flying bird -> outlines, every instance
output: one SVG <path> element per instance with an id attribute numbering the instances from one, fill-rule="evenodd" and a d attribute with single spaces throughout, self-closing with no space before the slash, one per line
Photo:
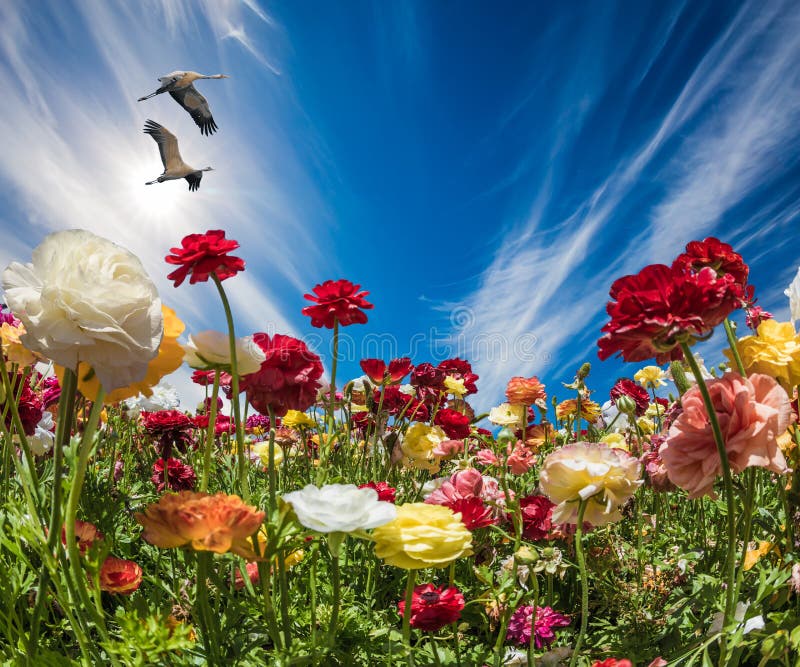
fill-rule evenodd
<path id="1" fill-rule="evenodd" d="M 156 179 L 145 184 L 147 185 L 185 178 L 189 184 L 189 190 L 194 191 L 198 189 L 202 178 L 202 172 L 214 170 L 211 166 L 201 169 L 195 169 L 184 162 L 179 152 L 177 138 L 169 130 L 148 118 L 143 131 L 151 136 L 157 143 L 164 168 L 164 172 Z"/>
<path id="2" fill-rule="evenodd" d="M 206 98 L 194 88 L 193 81 L 200 79 L 220 79 L 229 77 L 223 74 L 205 75 L 191 71 L 176 71 L 158 78 L 161 85 L 156 91 L 137 100 L 142 101 L 167 91 L 191 116 L 204 135 L 211 135 L 218 129 L 212 115 Z"/>

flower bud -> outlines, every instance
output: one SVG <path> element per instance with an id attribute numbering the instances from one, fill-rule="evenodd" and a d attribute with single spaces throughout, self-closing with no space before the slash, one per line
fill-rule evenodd
<path id="1" fill-rule="evenodd" d="M 620 413 L 628 415 L 634 414 L 636 411 L 636 403 L 630 396 L 626 395 L 622 395 L 616 399 L 615 404 Z"/>
<path id="2" fill-rule="evenodd" d="M 576 379 L 583 380 L 589 375 L 591 369 L 591 365 L 589 362 L 585 362 L 580 368 L 577 373 Z"/>
<path id="3" fill-rule="evenodd" d="M 519 563 L 528 565 L 531 564 L 535 564 L 540 558 L 538 551 L 534 548 L 529 546 L 522 546 L 514 553 L 514 560 Z"/>
<path id="4" fill-rule="evenodd" d="M 509 427 L 504 427 L 497 435 L 496 439 L 499 444 L 505 445 L 516 441 L 516 437 L 513 431 Z"/>

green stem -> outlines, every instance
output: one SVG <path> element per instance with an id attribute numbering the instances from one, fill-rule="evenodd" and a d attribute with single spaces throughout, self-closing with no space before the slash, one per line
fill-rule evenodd
<path id="1" fill-rule="evenodd" d="M 329 400 L 327 414 L 327 425 L 325 437 L 320 437 L 320 461 L 317 473 L 317 486 L 321 486 L 325 484 L 328 475 L 327 466 L 334 439 L 335 423 L 336 379 L 338 360 L 339 326 L 338 319 L 334 319 L 333 336 L 333 354 L 331 370 L 331 378 L 328 396 Z"/>
<path id="2" fill-rule="evenodd" d="M 738 342 L 732 328 L 731 322 L 727 317 L 724 321 L 724 326 L 726 334 L 730 347 L 738 372 L 743 377 L 747 377 L 746 373 L 738 348 Z"/>
<path id="3" fill-rule="evenodd" d="M 581 588 L 581 622 L 578 636 L 569 667 L 576 667 L 581 647 L 585 637 L 588 625 L 588 581 L 583 544 L 583 523 L 587 502 L 586 500 L 581 500 L 578 511 L 575 539 L 576 557 L 580 574 Z"/>
<path id="4" fill-rule="evenodd" d="M 411 631 L 410 622 L 412 611 L 413 596 L 416 578 L 416 570 L 411 569 L 408 573 L 405 595 L 404 611 L 402 625 L 402 632 L 403 642 L 408 651 L 408 664 L 413 666 L 414 662 L 410 643 Z"/>
<path id="5" fill-rule="evenodd" d="M 681 343 L 682 351 L 694 375 L 705 406 L 712 429 L 721 464 L 723 479 L 727 512 L 727 542 L 726 573 L 725 578 L 727 585 L 725 597 L 724 628 L 732 621 L 735 602 L 736 534 L 734 494 L 732 476 L 724 440 L 711 397 L 697 362 L 687 343 Z M 724 664 L 725 644 L 721 648 L 721 660 L 720 664 Z"/>
<path id="6" fill-rule="evenodd" d="M 215 439 L 215 428 L 217 413 L 217 406 L 220 381 L 220 370 L 215 370 L 210 407 L 209 420 L 207 428 L 206 439 L 203 458 L 203 465 L 200 489 L 201 492 L 207 492 L 209 483 L 212 452 Z"/>
<path id="7" fill-rule="evenodd" d="M 249 502 L 250 496 L 249 478 L 247 473 L 248 469 L 246 464 L 244 446 L 244 425 L 241 418 L 238 365 L 236 351 L 236 338 L 233 317 L 229 303 L 221 282 L 216 274 L 211 275 L 218 290 L 223 306 L 228 327 L 231 370 L 231 400 L 236 431 L 238 480 L 242 498 L 245 502 Z"/>
<path id="8" fill-rule="evenodd" d="M 328 633 L 328 644 L 332 649 L 335 645 L 338 626 L 338 618 L 341 599 L 341 588 L 339 558 L 339 551 L 340 543 L 334 547 L 329 541 L 331 556 L 331 570 L 333 589 L 333 601 L 329 628 Z"/>
<path id="9" fill-rule="evenodd" d="M 39 480 L 35 465 L 35 462 L 19 415 L 17 402 L 14 397 L 9 377 L 4 363 L 0 362 L 0 370 L 6 398 L 11 410 L 12 422 L 21 446 L 29 472 L 30 479 L 36 496 L 37 505 L 41 505 Z M 27 381 L 27 376 L 22 376 L 20 383 Z"/>
<path id="10" fill-rule="evenodd" d="M 212 636 L 212 616 L 208 601 L 208 575 L 209 561 L 211 556 L 210 552 L 203 551 L 197 553 L 197 563 L 196 602 L 198 610 L 198 619 L 202 625 L 202 631 L 203 641 L 207 658 L 211 664 L 216 664 L 216 638 Z"/>
<path id="11" fill-rule="evenodd" d="M 271 404 L 268 407 L 268 413 L 270 421 L 270 429 L 268 451 L 268 478 L 269 500 L 269 509 L 270 515 L 274 512 L 277 506 L 276 493 L 276 477 L 275 454 L 275 444 L 276 426 L 277 418 L 274 409 Z"/>

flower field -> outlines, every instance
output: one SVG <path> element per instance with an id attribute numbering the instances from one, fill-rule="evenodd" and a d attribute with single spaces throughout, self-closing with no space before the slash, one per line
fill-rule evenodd
<path id="1" fill-rule="evenodd" d="M 786 292 L 793 321 L 779 322 L 757 305 L 745 258 L 716 238 L 690 242 L 671 265 L 650 265 L 609 285 L 608 321 L 598 334 L 598 357 L 622 356 L 631 372 L 608 387 L 594 384 L 589 362 L 554 386 L 523 376 L 509 377 L 505 396 L 482 397 L 470 360 L 362 359 L 360 378 L 337 375 L 338 343 L 343 326 L 355 333 L 374 307 L 366 290 L 346 280 L 327 281 L 310 289 L 302 312 L 331 342 L 332 358 L 320 358 L 305 342 L 289 335 L 239 332 L 223 285 L 246 269 L 237 243 L 218 230 L 188 236 L 166 254 L 165 271 L 177 290 L 202 282 L 215 284 L 228 330 L 190 332 L 131 252 L 84 230 L 70 230 L 46 236 L 28 260 L 11 263 L 2 274 L 0 420 L 2 463 L 0 519 L 0 659 L 7 665 L 557 665 L 606 666 L 800 665 L 800 431 L 797 427 L 800 377 L 800 273 Z M 161 382 L 186 363 L 204 400 L 187 411 Z M 716 332 L 722 364 L 708 369 L 692 348 Z"/>

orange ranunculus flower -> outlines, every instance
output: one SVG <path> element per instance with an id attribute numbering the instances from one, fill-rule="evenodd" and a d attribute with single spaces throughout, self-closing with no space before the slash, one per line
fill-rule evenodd
<path id="1" fill-rule="evenodd" d="M 515 376 L 510 379 L 506 388 L 506 396 L 510 404 L 533 405 L 538 399 L 546 400 L 546 394 L 544 385 L 534 376 L 530 378 Z"/>
<path id="2" fill-rule="evenodd" d="M 158 384 L 162 378 L 178 369 L 183 362 L 184 350 L 178 342 L 179 337 L 185 329 L 185 324 L 177 316 L 174 310 L 162 304 L 163 324 L 163 337 L 156 357 L 149 362 L 145 377 L 140 381 L 112 391 L 105 396 L 104 403 L 113 404 L 141 394 L 148 397 L 152 395 L 152 387 Z M 100 385 L 99 379 L 88 364 L 80 363 L 77 370 L 79 391 L 89 400 L 93 400 L 97 395 Z M 63 383 L 64 368 L 56 365 L 55 369 L 59 382 Z"/>
<path id="3" fill-rule="evenodd" d="M 104 561 L 99 571 L 99 580 L 101 590 L 108 592 L 128 595 L 137 590 L 141 583 L 142 579 L 142 568 L 135 562 L 118 558 L 109 555 Z"/>
<path id="4" fill-rule="evenodd" d="M 580 402 L 580 418 L 590 422 L 595 421 L 601 414 L 600 406 L 594 401 L 584 397 Z M 569 399 L 563 401 L 556 406 L 556 414 L 558 418 L 563 420 L 568 417 L 577 417 L 578 406 L 577 399 Z"/>
<path id="5" fill-rule="evenodd" d="M 554 436 L 554 430 L 551 424 L 546 423 L 529 426 L 526 430 L 525 446 L 535 452 L 547 442 L 553 442 Z"/>
<path id="6" fill-rule="evenodd" d="M 145 509 L 145 514 L 137 513 L 134 519 L 144 527 L 143 538 L 159 548 L 172 548 L 187 545 L 198 551 L 212 551 L 218 553 L 232 552 L 250 560 L 258 559 L 248 538 L 258 530 L 266 513 L 244 503 L 239 496 L 220 493 L 214 495 L 190 491 L 182 491 L 176 494 L 166 494 Z"/>
<path id="7" fill-rule="evenodd" d="M 89 548 L 96 542 L 103 540 L 104 536 L 93 523 L 79 520 L 76 520 L 74 533 L 80 555 L 84 555 Z M 66 526 L 62 526 L 61 537 L 62 543 L 66 548 Z"/>

